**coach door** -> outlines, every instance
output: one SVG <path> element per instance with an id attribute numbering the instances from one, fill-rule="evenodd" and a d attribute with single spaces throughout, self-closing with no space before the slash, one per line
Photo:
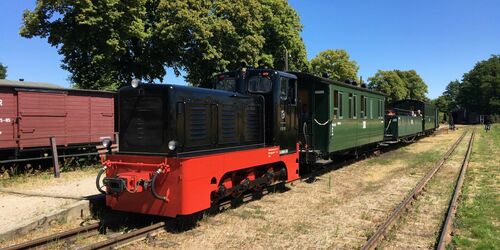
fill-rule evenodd
<path id="1" fill-rule="evenodd" d="M 296 79 L 281 76 L 280 80 L 279 93 L 279 109 L 277 110 L 278 120 L 279 133 L 280 154 L 284 154 L 291 153 L 296 151 L 296 146 L 298 133 L 297 102 L 297 83 Z"/>

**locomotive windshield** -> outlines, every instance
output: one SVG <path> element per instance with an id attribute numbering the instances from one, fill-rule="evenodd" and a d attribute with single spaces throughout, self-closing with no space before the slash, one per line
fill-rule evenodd
<path id="1" fill-rule="evenodd" d="M 236 79 L 234 78 L 223 77 L 219 77 L 219 78 L 216 82 L 215 87 L 216 89 L 234 92 L 236 91 Z"/>
<path id="2" fill-rule="evenodd" d="M 143 97 L 136 94 L 139 91 L 131 91 L 127 93 L 121 93 L 120 98 L 120 150 L 131 152 L 160 152 L 165 151 L 164 130 L 164 105 L 161 96 L 155 96 L 151 93 L 147 93 Z"/>
<path id="3" fill-rule="evenodd" d="M 251 76 L 248 80 L 248 91 L 252 93 L 269 93 L 272 89 L 272 83 L 271 79 L 267 77 L 257 76 Z"/>

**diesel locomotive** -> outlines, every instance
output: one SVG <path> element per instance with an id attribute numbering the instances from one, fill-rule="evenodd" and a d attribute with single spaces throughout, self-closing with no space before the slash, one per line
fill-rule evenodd
<path id="1" fill-rule="evenodd" d="M 192 214 L 209 208 L 223 199 L 237 197 L 247 191 L 258 190 L 273 183 L 294 181 L 299 178 L 299 164 L 301 169 L 329 163 L 337 155 L 375 147 L 386 141 L 396 142 L 412 135 L 420 135 L 435 129 L 437 125 L 431 116 L 438 113 L 434 108 L 418 102 L 400 102 L 400 109 L 414 109 L 425 110 L 425 115 L 414 120 L 420 124 L 419 128 L 413 127 L 412 134 L 394 134 L 390 128 L 405 125 L 392 120 L 406 119 L 408 115 L 401 113 L 388 119 L 384 112 L 385 94 L 348 82 L 341 82 L 300 72 L 285 72 L 269 69 L 243 69 L 215 75 L 213 82 L 202 88 L 163 84 L 134 84 L 120 89 L 117 94 L 118 106 L 119 150 L 102 158 L 103 167 L 97 177 L 96 184 L 99 191 L 106 194 L 106 204 L 115 210 L 172 217 Z"/>
<path id="2" fill-rule="evenodd" d="M 245 78 L 244 86 L 232 86 L 239 88 L 245 88 L 248 94 L 242 94 L 236 91 L 158 84 L 141 84 L 122 88 L 118 91 L 119 115 L 119 149 L 117 153 L 108 155 L 103 161 L 103 167 L 99 173 L 96 184 L 101 192 L 106 193 L 106 204 L 116 210 L 172 217 L 191 214 L 207 209 L 213 204 L 227 197 L 236 197 L 249 190 L 258 190 L 276 182 L 291 181 L 299 178 L 299 152 L 296 138 L 298 125 L 296 112 L 297 100 L 296 93 L 297 85 L 296 76 L 283 72 L 248 72 L 241 76 Z M 100 177 L 104 172 L 106 176 L 101 182 Z"/>

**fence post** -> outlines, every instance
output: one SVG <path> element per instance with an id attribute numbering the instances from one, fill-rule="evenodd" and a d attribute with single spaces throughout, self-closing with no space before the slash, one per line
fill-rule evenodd
<path id="1" fill-rule="evenodd" d="M 58 158 L 57 145 L 55 137 L 51 137 L 50 140 L 51 147 L 52 151 L 52 155 L 54 171 L 54 177 L 59 179 L 60 175 L 59 163 Z"/>

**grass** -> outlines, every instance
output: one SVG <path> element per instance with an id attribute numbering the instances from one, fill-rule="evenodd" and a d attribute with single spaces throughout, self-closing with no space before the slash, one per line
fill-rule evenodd
<path id="1" fill-rule="evenodd" d="M 49 183 L 54 182 L 54 177 L 52 171 L 45 171 L 35 174 L 20 174 L 12 176 L 6 179 L 0 179 L 0 188 L 7 188 L 17 186 L 33 186 L 39 184 Z M 98 165 L 90 165 L 85 167 L 79 168 L 78 171 L 67 171 L 61 172 L 61 176 L 65 176 L 71 178 L 76 178 L 94 173 L 97 173 Z"/>
<path id="2" fill-rule="evenodd" d="M 486 133 L 482 127 L 478 127 L 469 166 L 467 171 L 461 199 L 458 208 L 457 215 L 454 225 L 455 230 L 450 248 L 463 249 L 500 249 L 500 200 L 498 176 L 500 175 L 500 158 L 498 153 L 500 150 L 500 125 L 495 124 L 490 132 Z"/>

